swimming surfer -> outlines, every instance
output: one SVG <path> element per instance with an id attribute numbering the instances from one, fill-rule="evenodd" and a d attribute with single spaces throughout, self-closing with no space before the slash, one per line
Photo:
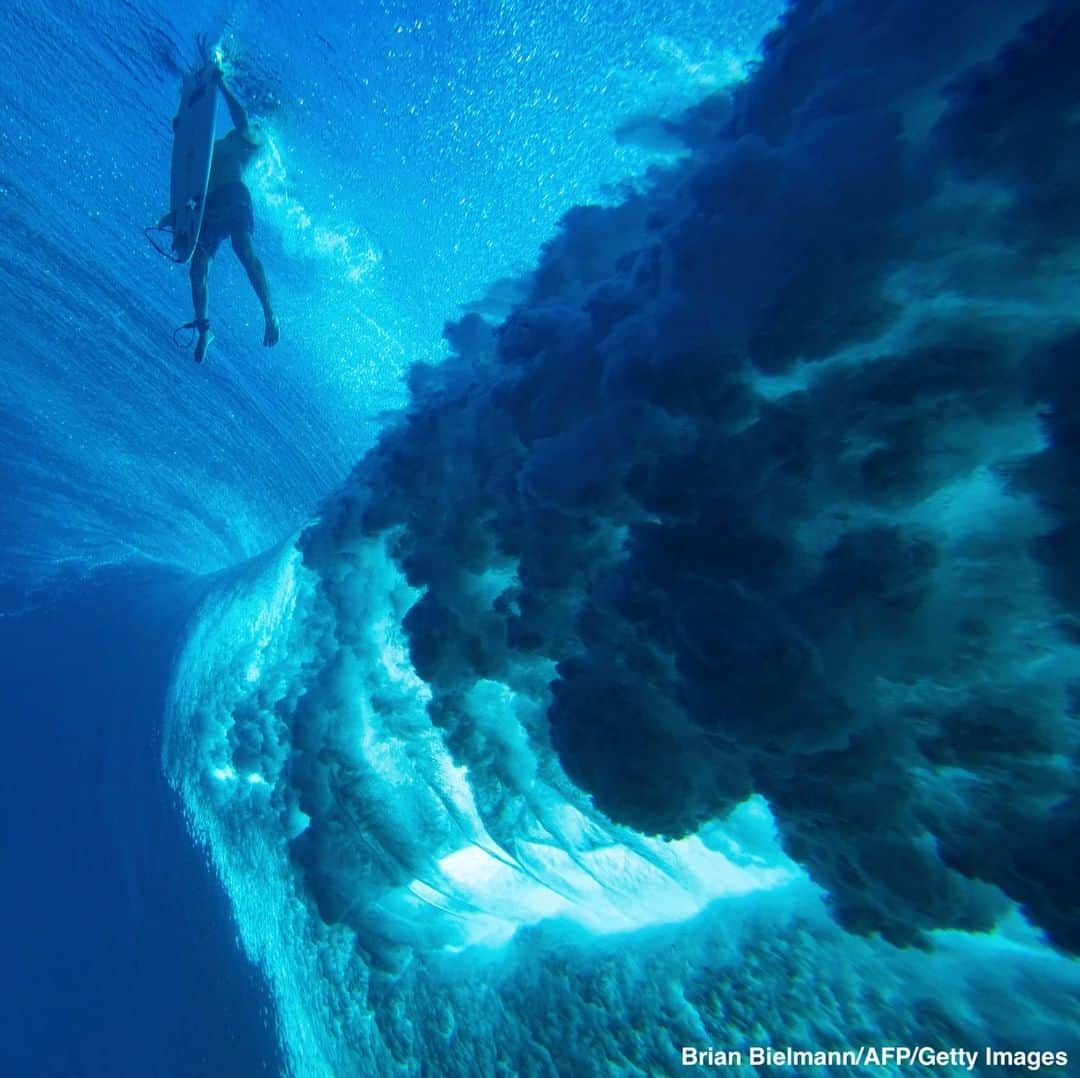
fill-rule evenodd
<path id="1" fill-rule="evenodd" d="M 243 179 L 244 170 L 258 154 L 263 144 L 263 135 L 258 126 L 250 123 L 246 110 L 226 83 L 220 66 L 215 65 L 216 80 L 228 107 L 234 128 L 214 143 L 205 210 L 199 238 L 190 263 L 190 277 L 195 319 L 187 325 L 197 331 L 194 359 L 202 362 L 212 337 L 208 317 L 208 297 L 207 280 L 210 263 L 223 239 L 229 236 L 234 251 L 244 268 L 263 309 L 265 324 L 263 344 L 269 348 L 279 342 L 280 330 L 272 305 L 265 272 L 253 246 L 254 218 L 251 195 Z M 162 220 L 161 225 L 171 224 L 172 214 L 167 214 Z"/>

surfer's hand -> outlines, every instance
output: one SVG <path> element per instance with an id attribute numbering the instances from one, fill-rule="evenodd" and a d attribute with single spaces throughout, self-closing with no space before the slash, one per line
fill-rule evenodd
<path id="1" fill-rule="evenodd" d="M 271 313 L 267 313 L 265 320 L 264 346 L 271 347 L 277 344 L 280 338 L 280 329 L 276 317 Z"/>

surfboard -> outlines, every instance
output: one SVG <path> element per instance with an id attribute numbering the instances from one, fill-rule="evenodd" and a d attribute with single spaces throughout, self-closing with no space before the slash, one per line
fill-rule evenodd
<path id="1" fill-rule="evenodd" d="M 170 206 L 173 216 L 172 250 L 177 261 L 187 262 L 195 249 L 203 220 L 214 143 L 217 90 L 214 65 L 207 63 L 202 68 L 190 71 L 183 78 L 179 107 L 173 121 L 174 139 L 171 169 Z"/>

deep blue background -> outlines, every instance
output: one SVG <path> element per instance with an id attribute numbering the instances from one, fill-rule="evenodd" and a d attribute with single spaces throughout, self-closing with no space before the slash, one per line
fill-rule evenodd
<path id="1" fill-rule="evenodd" d="M 151 570 L 111 570 L 72 595 L 20 616 L 0 619 L 0 652 L 5 658 L 0 705 L 6 728 L 0 765 L 5 824 L 0 832 L 0 949 L 3 1071 L 13 1075 L 227 1075 L 279 1073 L 279 1059 L 262 978 L 238 950 L 227 901 L 201 850 L 195 848 L 160 768 L 160 729 L 164 690 L 181 626 L 198 592 L 190 581 Z"/>

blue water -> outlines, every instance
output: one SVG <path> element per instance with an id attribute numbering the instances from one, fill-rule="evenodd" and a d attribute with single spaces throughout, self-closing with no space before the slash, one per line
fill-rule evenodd
<path id="1" fill-rule="evenodd" d="M 1080 13 L 1055 0 L 792 4 L 731 2 L 692 0 L 616 5 L 541 3 L 288 5 L 8 4 L 0 15 L 0 699 L 7 737 L 2 762 L 0 1065 L 13 1075 L 677 1074 L 692 1047 L 720 1073 L 999 1073 L 991 1048 L 1029 1070 L 1067 1073 L 1080 1055 L 1077 736 L 1080 500 L 1076 293 L 1080 271 L 1080 159 L 1076 151 Z M 219 47 L 232 84 L 270 135 L 247 179 L 283 341 L 266 351 L 257 301 L 227 248 L 210 271 L 214 344 L 201 367 L 171 337 L 191 313 L 186 273 L 155 254 L 141 233 L 164 209 L 175 95 L 200 33 Z M 841 1051 L 893 1045 L 925 1048 L 911 1061 L 785 1060 L 755 1071 L 750 1048 Z"/>

